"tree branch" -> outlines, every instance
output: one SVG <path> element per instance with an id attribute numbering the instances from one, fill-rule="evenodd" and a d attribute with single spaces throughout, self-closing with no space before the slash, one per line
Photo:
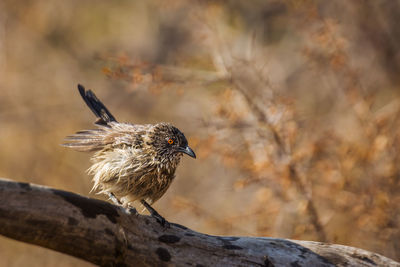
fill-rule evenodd
<path id="1" fill-rule="evenodd" d="M 0 234 L 24 242 L 41 246 L 74 256 L 101 266 L 159 266 L 166 265 L 189 266 L 377 266 L 400 266 L 400 264 L 378 254 L 351 247 L 307 241 L 300 241 L 270 238 L 248 237 L 231 237 L 213 236 L 196 232 L 177 224 L 171 224 L 171 228 L 164 229 L 152 218 L 148 216 L 131 214 L 122 208 L 103 201 L 92 199 L 68 192 L 41 186 L 0 179 Z"/>

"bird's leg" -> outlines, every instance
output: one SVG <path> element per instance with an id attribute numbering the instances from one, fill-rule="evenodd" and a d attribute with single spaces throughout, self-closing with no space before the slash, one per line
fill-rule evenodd
<path id="1" fill-rule="evenodd" d="M 122 203 L 120 201 L 113 193 L 109 192 L 107 193 L 108 195 L 110 200 L 112 200 L 112 201 L 115 205 L 122 206 Z"/>
<path id="2" fill-rule="evenodd" d="M 109 197 L 115 205 L 122 206 L 123 208 L 123 204 L 122 203 L 113 193 L 109 192 L 107 193 Z M 137 212 L 135 208 L 129 206 L 128 209 L 129 213 L 133 214 L 137 214 Z"/>
<path id="3" fill-rule="evenodd" d="M 170 224 L 153 208 L 152 208 L 150 204 L 149 204 L 144 200 L 143 199 L 140 201 L 143 206 L 149 211 L 150 215 L 156 219 L 158 223 L 159 223 L 164 227 L 169 228 L 170 226 Z"/>

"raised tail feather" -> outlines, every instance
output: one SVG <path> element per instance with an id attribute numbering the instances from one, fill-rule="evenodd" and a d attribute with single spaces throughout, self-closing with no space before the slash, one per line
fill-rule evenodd
<path id="1" fill-rule="evenodd" d="M 88 106 L 96 116 L 98 118 L 96 122 L 94 123 L 101 125 L 106 125 L 110 122 L 116 122 L 115 118 L 104 105 L 96 96 L 91 90 L 85 90 L 84 86 L 78 84 L 78 89 L 83 99 Z"/>
<path id="2" fill-rule="evenodd" d="M 67 136 L 65 140 L 66 142 L 61 145 L 72 148 L 79 151 L 96 151 L 101 149 L 111 140 L 107 140 L 108 130 L 106 129 L 110 129 L 109 122 L 116 122 L 116 120 L 112 114 L 108 110 L 104 105 L 96 96 L 91 90 L 86 90 L 82 85 L 78 84 L 78 89 L 83 99 L 88 106 L 96 116 L 98 118 L 95 123 L 100 126 L 103 126 L 102 129 L 96 129 L 90 130 L 80 131 L 73 135 Z"/>

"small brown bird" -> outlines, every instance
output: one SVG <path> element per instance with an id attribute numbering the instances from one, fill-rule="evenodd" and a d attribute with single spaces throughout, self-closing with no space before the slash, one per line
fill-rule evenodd
<path id="1" fill-rule="evenodd" d="M 119 123 L 92 91 L 86 90 L 82 85 L 78 85 L 78 89 L 83 99 L 98 119 L 95 122 L 99 129 L 79 131 L 75 135 L 67 136 L 65 146 L 84 152 L 96 152 L 91 159 L 93 163 L 88 172 L 93 175 L 94 186 L 92 190 L 97 190 L 101 193 L 107 194 L 114 203 L 130 208 L 134 201 L 140 201 L 159 222 L 164 225 L 166 221 L 150 205 L 162 197 L 175 177 L 175 171 L 183 154 L 196 158 L 194 151 L 190 148 L 184 135 L 180 130 L 168 123 L 148 124 L 144 125 L 124 123 Z"/>

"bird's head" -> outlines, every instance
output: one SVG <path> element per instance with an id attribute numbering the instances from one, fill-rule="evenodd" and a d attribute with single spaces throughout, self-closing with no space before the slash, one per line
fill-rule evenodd
<path id="1" fill-rule="evenodd" d="M 177 155 L 186 154 L 191 157 L 196 158 L 196 156 L 194 152 L 188 145 L 187 139 L 181 131 L 175 127 L 169 124 L 165 123 L 160 123 L 155 125 L 153 129 L 152 140 L 152 144 L 159 155 L 166 157 Z"/>

